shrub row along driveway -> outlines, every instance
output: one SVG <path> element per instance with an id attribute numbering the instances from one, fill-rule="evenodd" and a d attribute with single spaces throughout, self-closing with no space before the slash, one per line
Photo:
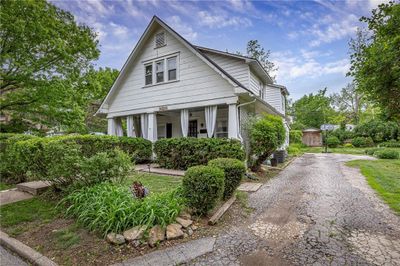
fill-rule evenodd
<path id="1" fill-rule="evenodd" d="M 278 176 L 270 182 L 266 184 L 257 192 L 251 195 L 249 199 L 251 207 L 255 208 L 254 212 L 246 222 L 240 226 L 232 226 L 218 236 L 213 252 L 197 259 L 189 264 L 200 265 L 299 265 L 310 264 L 327 265 L 331 264 L 336 265 L 354 264 L 361 265 L 400 265 L 400 217 L 395 215 L 374 193 L 358 170 L 345 166 L 344 162 L 355 159 L 367 159 L 371 157 L 350 155 L 332 154 L 306 154 L 297 159 Z"/>

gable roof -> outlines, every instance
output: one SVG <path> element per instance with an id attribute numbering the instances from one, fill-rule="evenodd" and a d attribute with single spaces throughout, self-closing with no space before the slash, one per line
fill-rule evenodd
<path id="1" fill-rule="evenodd" d="M 108 93 L 102 102 L 102 103 L 96 114 L 102 113 L 104 106 L 111 97 L 116 90 L 121 81 L 123 76 L 126 74 L 128 66 L 135 59 L 148 37 L 149 33 L 156 23 L 162 27 L 167 31 L 173 36 L 180 41 L 191 51 L 195 54 L 204 62 L 208 65 L 218 73 L 226 80 L 231 84 L 236 87 L 240 87 L 250 92 L 247 87 L 246 87 L 238 81 L 207 56 L 207 55 L 202 52 L 165 23 L 161 19 L 154 15 L 149 24 L 142 35 L 126 61 L 123 66 L 119 74 Z"/>

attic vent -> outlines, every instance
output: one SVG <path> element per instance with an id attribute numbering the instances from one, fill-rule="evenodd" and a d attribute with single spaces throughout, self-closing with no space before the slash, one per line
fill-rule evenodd
<path id="1" fill-rule="evenodd" d="M 155 47 L 158 48 L 166 45 L 165 38 L 165 32 L 162 32 L 155 35 Z"/>

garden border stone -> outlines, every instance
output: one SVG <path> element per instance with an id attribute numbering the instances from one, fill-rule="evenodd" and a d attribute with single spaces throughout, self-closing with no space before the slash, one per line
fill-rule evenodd
<path id="1" fill-rule="evenodd" d="M 34 265 L 43 266 L 58 266 L 58 264 L 57 264 L 45 256 L 28 246 L 24 244 L 18 240 L 9 236 L 9 235 L 1 231 L 0 232 L 0 245 L 8 249 Z"/>

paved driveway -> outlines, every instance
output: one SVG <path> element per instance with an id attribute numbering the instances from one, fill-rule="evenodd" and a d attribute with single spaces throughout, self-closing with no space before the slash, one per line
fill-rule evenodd
<path id="1" fill-rule="evenodd" d="M 193 265 L 311 265 L 400 265 L 400 217 L 394 214 L 383 204 L 369 187 L 364 178 L 357 169 L 344 166 L 344 162 L 355 159 L 371 158 L 359 156 L 334 154 L 306 154 L 298 158 L 275 178 L 266 184 L 258 191 L 250 196 L 250 205 L 256 209 L 248 221 L 242 225 L 229 228 L 218 236 L 213 252 L 198 258 L 189 264 Z"/>

